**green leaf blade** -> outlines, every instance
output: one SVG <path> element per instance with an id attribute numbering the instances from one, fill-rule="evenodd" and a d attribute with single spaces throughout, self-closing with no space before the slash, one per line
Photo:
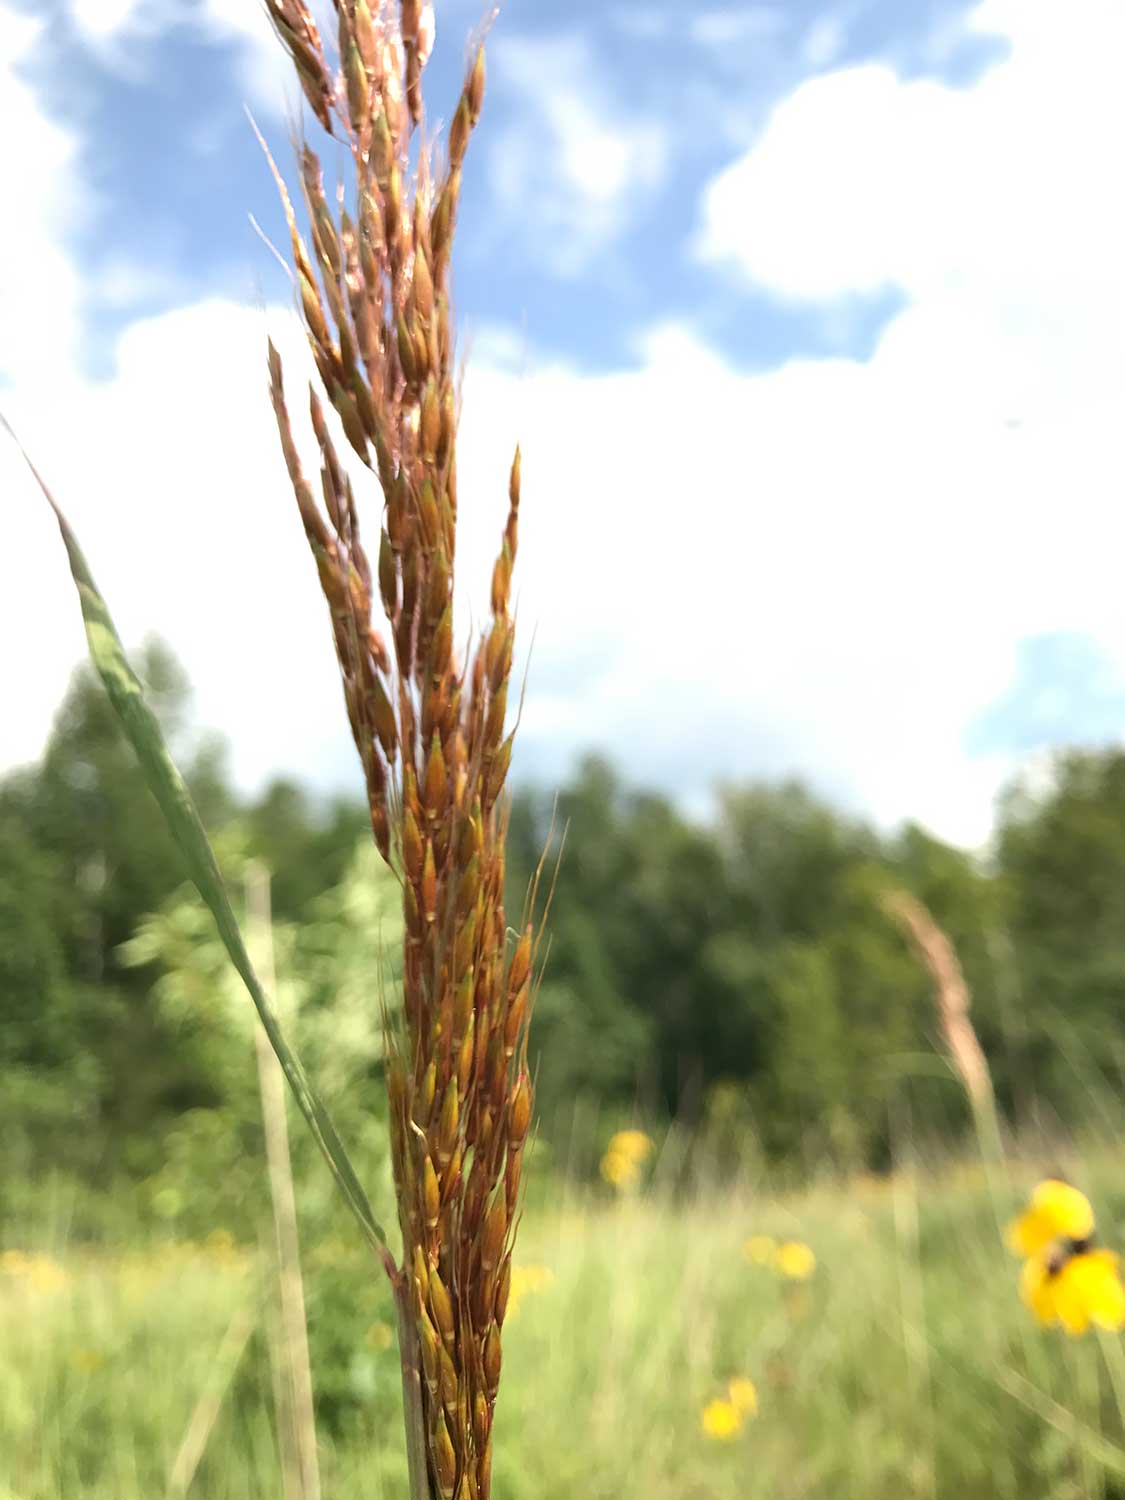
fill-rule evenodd
<path id="1" fill-rule="evenodd" d="M 228 954 L 249 993 L 289 1085 L 343 1195 L 371 1246 L 383 1255 L 387 1240 L 328 1112 L 280 1028 L 274 1010 L 254 970 L 209 841 L 188 788 L 167 747 L 160 725 L 148 704 L 141 683 L 131 667 L 105 600 L 97 587 L 76 536 L 46 484 L 2 416 L 0 421 L 12 436 L 57 520 L 82 610 L 90 656 L 172 834 L 183 855 L 191 879 L 211 913 Z"/>

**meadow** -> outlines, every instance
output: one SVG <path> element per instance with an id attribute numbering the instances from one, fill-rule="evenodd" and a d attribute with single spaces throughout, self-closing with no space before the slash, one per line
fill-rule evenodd
<path id="1" fill-rule="evenodd" d="M 1018 1266 L 1002 1243 L 1001 1224 L 1045 1170 L 1064 1171 L 1090 1193 L 1105 1242 L 1125 1215 L 1120 1173 L 1103 1139 L 1080 1151 L 1037 1145 L 993 1177 L 971 1161 L 908 1165 L 886 1175 L 828 1176 L 788 1190 L 746 1177 L 728 1181 L 698 1169 L 686 1183 L 666 1144 L 633 1188 L 541 1182 L 533 1189 L 519 1239 L 499 1414 L 495 1493 L 516 1500 L 581 1496 L 672 1500 L 820 1496 L 1096 1497 L 1125 1494 L 1125 1365 L 1117 1336 L 1038 1328 L 1017 1297 Z M 6 1222 L 0 1264 L 0 1326 L 6 1357 L 0 1370 L 0 1495 L 5 1500 L 138 1500 L 184 1492 L 214 1500 L 282 1495 L 259 1251 L 220 1227 L 192 1243 L 105 1218 L 100 1232 L 76 1240 L 67 1189 L 42 1183 L 21 1230 Z M 305 1270 L 323 1495 L 401 1495 L 406 1485 L 393 1305 L 384 1278 L 344 1223 L 305 1241 Z"/>
<path id="2" fill-rule="evenodd" d="M 47 486 L 110 713 L 92 677 L 77 677 L 43 758 L 0 788 L 0 1500 L 401 1496 L 437 1500 L 655 1500 L 816 1497 L 1105 1497 L 1125 1493 L 1125 1293 L 1113 1255 L 1125 1209 L 1115 1162 L 1125 970 L 1125 755 L 1063 755 L 1049 789 L 1006 796 L 989 860 L 977 860 L 908 825 L 888 837 L 821 804 L 798 783 L 721 788 L 712 824 L 689 823 L 666 797 L 629 789 L 595 756 L 563 797 L 508 788 L 519 711 L 512 693 L 522 465 L 515 447 L 490 575 L 489 608 L 461 657 L 455 624 L 460 372 L 450 275 L 463 166 L 485 99 L 484 27 L 473 35 L 441 151 L 426 128 L 421 81 L 434 44 L 433 5 L 336 0 L 328 45 L 304 0 L 269 0 L 266 9 L 326 142 L 328 177 L 350 157 L 355 191 L 334 196 L 313 147 L 298 152 L 300 213 L 271 155 L 318 386 L 308 393 L 318 483 L 306 477 L 301 367 L 268 345 L 269 396 L 292 489 L 330 621 L 379 874 L 355 861 L 356 808 L 312 808 L 299 786 L 276 782 L 254 806 L 234 797 L 215 744 L 172 761 L 179 673 L 152 650 L 136 676 L 79 544 Z M 1050 1203 L 1023 1221 L 1024 1291 L 1046 1327 L 1022 1304 L 1005 1228 L 1043 1178 Z M 569 1140 L 548 1122 L 584 1090 L 607 1126 Z M 289 1155 L 282 1073 L 309 1129 Z M 269 1040 L 248 1047 L 239 975 Z M 378 531 L 359 516 L 374 487 L 383 497 Z M 375 479 L 352 485 L 349 449 Z"/>

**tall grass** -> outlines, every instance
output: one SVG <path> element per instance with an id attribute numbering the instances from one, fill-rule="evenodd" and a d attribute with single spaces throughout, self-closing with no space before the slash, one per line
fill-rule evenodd
<path id="1" fill-rule="evenodd" d="M 387 1023 L 392 1156 L 402 1242 L 401 1259 L 382 1254 L 395 1293 L 402 1361 L 411 1493 L 415 1500 L 489 1500 L 493 1456 L 492 1434 L 532 1085 L 525 1054 L 534 947 L 530 922 L 510 947 L 504 903 L 506 782 L 514 735 L 505 733 L 514 631 L 509 605 L 521 493 L 519 451 L 511 465 L 507 517 L 491 580 L 491 617 L 467 663 L 459 662 L 452 643 L 458 503 L 456 456 L 458 405 L 450 268 L 463 165 L 482 108 L 485 80 L 484 44 L 474 45 L 440 164 L 423 134 L 422 76 L 433 44 L 434 7 L 412 0 L 369 8 L 366 0 L 335 0 L 340 78 L 336 83 L 313 19 L 300 0 L 271 0 L 270 13 L 322 128 L 344 140 L 354 168 L 354 191 L 334 207 L 325 192 L 320 159 L 307 143 L 299 156 L 307 241 L 280 176 L 298 295 L 323 392 L 343 438 L 377 481 L 384 509 L 375 574 L 360 536 L 359 508 L 320 396 L 310 389 L 310 416 L 319 449 L 320 502 L 305 477 L 286 403 L 280 357 L 270 345 L 271 392 L 286 463 L 329 613 L 351 729 L 363 766 L 375 843 L 402 883 L 406 936 L 401 1013 Z M 386 619 L 387 637 L 371 621 L 376 587 Z"/>
<path id="2" fill-rule="evenodd" d="M 553 1208 L 536 1210 L 521 1235 L 509 1324 L 505 1397 L 497 1410 L 495 1490 L 511 1500 L 664 1500 L 843 1495 L 872 1500 L 929 1494 L 975 1500 L 1006 1494 L 1036 1500 L 1122 1493 L 1125 1433 L 1098 1345 L 1033 1328 L 1015 1294 L 1013 1265 L 996 1238 L 987 1181 L 979 1163 L 915 1166 L 885 1178 L 826 1179 L 797 1192 L 777 1192 L 761 1180 L 692 1189 L 672 1200 L 651 1186 L 617 1200 L 609 1191 L 556 1184 Z M 23 1355 L 0 1370 L 0 1493 L 38 1500 L 74 1495 L 125 1500 L 162 1494 L 167 1468 L 235 1309 L 254 1298 L 254 1258 L 221 1242 L 191 1250 L 69 1252 L 65 1243 L 46 1248 L 66 1279 L 34 1291 L 27 1276 L 0 1272 L 0 1319 Z M 362 1248 L 344 1240 L 310 1251 L 308 1274 L 314 1370 L 349 1384 L 348 1399 L 322 1421 L 321 1456 L 325 1497 L 401 1494 L 407 1472 L 394 1433 L 402 1413 L 395 1353 L 386 1343 L 393 1312 L 390 1290 L 371 1282 Z M 191 1491 L 202 1500 L 278 1495 L 281 1490 L 264 1338 L 257 1331 L 233 1379 Z M 700 1413 L 735 1378 L 750 1378 L 758 1390 L 758 1413 L 726 1442 L 706 1436 Z M 1083 1152 L 1084 1176 L 1104 1223 L 1120 1222 L 1125 1203 L 1114 1153 L 1102 1143 Z M 790 1280 L 744 1253 L 751 1235 L 801 1241 L 815 1252 L 816 1269 L 807 1280 Z M 1035 1175 L 1017 1162 L 1012 1167 L 1021 1187 Z M 348 1350 L 335 1370 L 325 1355 L 334 1347 Z"/>
<path id="3" fill-rule="evenodd" d="M 279 354 L 269 345 L 270 392 L 287 469 L 328 609 L 349 720 L 364 775 L 375 845 L 401 884 L 405 929 L 402 1004 L 385 1014 L 391 1148 L 402 1249 L 397 1260 L 326 1107 L 288 1042 L 238 926 L 213 853 L 72 530 L 36 472 L 56 514 L 82 606 L 92 656 L 313 1134 L 393 1288 L 399 1339 L 411 1500 L 489 1500 L 493 1456 L 492 1435 L 533 1089 L 526 1056 L 535 949 L 529 906 L 511 943 L 504 905 L 507 774 L 514 745 L 506 708 L 515 634 L 509 603 L 521 496 L 520 451 L 511 466 L 505 522 L 491 579 L 490 620 L 464 663 L 454 653 L 458 395 L 450 265 L 464 162 L 486 87 L 483 41 L 475 40 L 441 160 L 423 131 L 422 77 L 433 46 L 435 18 L 431 0 L 333 0 L 337 56 L 332 57 L 304 0 L 266 0 L 266 9 L 318 123 L 351 154 L 355 187 L 330 203 L 317 152 L 304 143 L 299 160 L 305 228 L 265 145 L 289 226 L 296 295 L 324 398 L 310 385 L 309 412 L 318 450 L 320 499 L 307 481 L 290 419 Z M 308 1381 L 300 1378 L 292 1402 L 302 1494 L 318 1492 Z M 288 1349 L 301 1344 L 301 1315 L 293 1273 L 295 1233 L 285 1232 L 281 1272 Z M 375 573 L 360 535 L 357 488 L 377 493 L 384 509 Z M 339 454 L 347 445 L 369 473 L 354 483 Z M 272 1180 L 278 1200 L 280 1134 L 271 1139 Z M 391 644 L 372 621 L 376 588 Z M 292 1357 L 289 1371 L 302 1377 L 303 1359 Z"/>

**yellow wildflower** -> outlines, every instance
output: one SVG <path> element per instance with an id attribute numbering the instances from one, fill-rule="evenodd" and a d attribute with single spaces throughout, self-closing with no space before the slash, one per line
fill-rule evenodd
<path id="1" fill-rule="evenodd" d="M 611 1138 L 600 1164 L 601 1174 L 604 1180 L 619 1190 L 633 1187 L 640 1181 L 640 1167 L 653 1153 L 654 1145 L 650 1137 L 640 1130 L 626 1130 L 615 1133 Z"/>
<path id="2" fill-rule="evenodd" d="M 703 1409 L 701 1416 L 701 1424 L 704 1432 L 708 1437 L 719 1440 L 729 1440 L 735 1437 L 743 1425 L 743 1417 L 732 1401 L 716 1399 L 709 1402 Z"/>
<path id="3" fill-rule="evenodd" d="M 1050 1283 L 1050 1272 L 1046 1259 L 1041 1256 L 1035 1256 L 1025 1262 L 1020 1279 L 1020 1298 L 1045 1327 L 1057 1321 L 1052 1290 Z"/>
<path id="4" fill-rule="evenodd" d="M 46 1255 L 34 1252 L 28 1253 L 17 1250 L 8 1250 L 0 1258 L 0 1270 L 9 1275 L 20 1278 L 35 1291 L 48 1293 L 57 1291 L 68 1284 L 69 1276 L 65 1268 Z"/>
<path id="5" fill-rule="evenodd" d="M 758 1393 L 753 1381 L 746 1377 L 736 1377 L 729 1382 L 728 1389 L 729 1403 L 742 1418 L 756 1415 L 758 1408 Z"/>
<path id="6" fill-rule="evenodd" d="M 1014 1253 L 1027 1257 L 1035 1256 L 1046 1250 L 1054 1241 L 1063 1240 L 1084 1241 L 1094 1232 L 1094 1217 L 1091 1205 L 1085 1195 L 1071 1185 L 1055 1179 L 1049 1179 L 1040 1183 L 1034 1190 L 1028 1210 L 1008 1226 L 1007 1244 Z"/>
<path id="7" fill-rule="evenodd" d="M 635 1163 L 616 1151 L 608 1150 L 600 1162 L 600 1171 L 604 1181 L 619 1189 L 634 1186 L 639 1179 L 639 1169 Z"/>
<path id="8" fill-rule="evenodd" d="M 640 1130 L 632 1129 L 618 1132 L 610 1140 L 608 1150 L 636 1163 L 644 1162 L 652 1155 L 655 1145 L 647 1134 Z"/>
<path id="9" fill-rule="evenodd" d="M 1020 1284 L 1021 1297 L 1042 1324 L 1049 1327 L 1060 1323 L 1073 1337 L 1085 1333 L 1091 1324 L 1114 1332 L 1125 1326 L 1125 1290 L 1120 1279 L 1117 1254 L 1099 1248 L 1061 1256 L 1057 1251 L 1033 1256 L 1025 1263 Z"/>
<path id="10" fill-rule="evenodd" d="M 776 1243 L 771 1237 L 763 1235 L 754 1235 L 745 1241 L 743 1247 L 743 1256 L 752 1263 L 763 1265 L 768 1264 L 772 1261 L 776 1250 Z"/>
<path id="11" fill-rule="evenodd" d="M 640 1180 L 640 1170 L 633 1161 L 629 1161 L 614 1151 L 607 1151 L 601 1159 L 601 1175 L 612 1188 L 634 1188 Z"/>
<path id="12" fill-rule="evenodd" d="M 513 1265 L 506 1315 L 508 1319 L 514 1317 L 525 1296 L 545 1290 L 554 1280 L 554 1272 L 548 1267 L 537 1265 Z"/>
<path id="13" fill-rule="evenodd" d="M 796 1280 L 806 1280 L 812 1276 L 816 1267 L 816 1257 L 810 1247 L 800 1242 L 793 1241 L 782 1244 L 777 1248 L 774 1258 L 775 1266 L 783 1276 Z"/>

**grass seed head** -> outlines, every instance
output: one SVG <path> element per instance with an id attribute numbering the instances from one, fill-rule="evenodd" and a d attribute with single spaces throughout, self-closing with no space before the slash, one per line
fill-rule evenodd
<path id="1" fill-rule="evenodd" d="M 422 1422 L 431 1480 L 443 1497 L 489 1500 L 493 1411 L 501 1366 L 500 1331 L 511 1285 L 510 1243 L 533 1099 L 524 1057 L 533 943 L 528 928 L 509 959 L 503 899 L 505 792 L 514 734 L 505 734 L 514 634 L 509 605 L 518 538 L 521 457 L 517 448 L 509 477 L 506 521 L 490 587 L 491 620 L 464 663 L 454 651 L 458 408 L 450 266 L 462 183 L 486 88 L 484 47 L 476 45 L 452 114 L 443 169 L 413 139 L 422 119 L 422 76 L 433 46 L 434 12 L 427 0 L 336 0 L 341 81 L 334 86 L 315 25 L 301 0 L 265 0 L 317 120 L 352 151 L 355 190 L 329 202 L 317 153 L 306 144 L 298 157 L 307 233 L 279 177 L 301 310 L 329 409 L 315 395 L 310 404 L 322 496 L 314 499 L 292 437 L 277 350 L 269 349 L 270 389 L 286 464 L 329 611 L 352 731 L 363 764 L 376 843 L 401 878 L 405 930 L 402 1031 L 390 1039 L 388 1069 L 393 1163 L 424 1385 Z M 356 495 L 337 450 L 336 426 L 382 490 L 385 509 L 374 576 L 360 539 Z M 374 597 L 388 621 L 387 645 L 370 620 Z"/>

